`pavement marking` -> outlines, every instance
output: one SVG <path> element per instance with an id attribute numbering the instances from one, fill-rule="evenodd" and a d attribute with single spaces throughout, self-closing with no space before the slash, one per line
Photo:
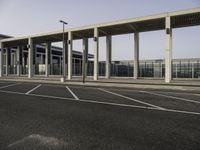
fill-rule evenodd
<path id="1" fill-rule="evenodd" d="M 103 102 L 91 100 L 84 100 L 82 99 L 76 100 L 72 98 L 59 97 L 53 96 L 44 95 L 34 94 L 28 94 L 28 95 L 24 93 L 18 92 L 8 91 L 0 90 L 0 92 L 5 93 L 14 94 L 30 96 L 37 97 L 41 97 L 54 99 L 67 100 L 77 102 L 83 102 L 88 103 L 99 104 L 113 106 L 125 107 L 132 108 L 144 109 L 151 110 L 162 111 L 167 112 L 171 112 L 183 114 L 198 115 L 200 115 L 200 113 L 198 112 L 183 111 L 179 110 L 171 109 L 161 109 L 153 107 L 149 107 L 133 105 L 123 104 L 113 103 L 107 102 Z"/>
<path id="2" fill-rule="evenodd" d="M 193 103 L 197 103 L 200 104 L 200 101 L 198 101 L 190 99 L 182 98 L 168 95 L 156 93 L 152 92 L 142 91 L 141 92 L 153 95 L 162 96 L 162 97 L 171 98 L 179 100 Z"/>
<path id="3" fill-rule="evenodd" d="M 104 92 L 118 96 L 129 100 L 137 102 L 143 104 L 153 107 L 160 109 L 165 109 L 165 108 L 155 105 L 148 103 L 135 99 L 129 97 L 119 94 L 112 92 L 101 88 L 97 88 L 100 90 Z"/>
<path id="4" fill-rule="evenodd" d="M 158 93 L 167 93 L 172 94 L 185 95 L 191 95 L 200 96 L 200 94 L 196 93 L 190 93 L 176 92 L 168 92 L 162 91 L 158 91 Z"/>
<path id="5" fill-rule="evenodd" d="M 183 92 L 185 93 L 177 91 L 172 92 L 168 91 L 158 91 L 156 92 L 163 93 L 168 93 L 177 94 L 190 95 L 195 95 L 200 96 L 200 93 L 191 93 Z M 136 92 L 140 91 L 139 92 L 145 91 L 147 90 L 137 89 L 114 89 L 114 91 L 125 91 L 132 92 L 132 91 Z M 152 92 L 154 92 L 153 90 Z"/>
<path id="6" fill-rule="evenodd" d="M 163 110 L 161 111 L 173 112 L 178 113 L 187 114 L 200 115 L 200 113 L 198 112 L 193 112 L 180 110 L 170 109 L 165 109 L 167 110 Z"/>
<path id="7" fill-rule="evenodd" d="M 40 84 L 38 85 L 32 89 L 25 93 L 25 94 L 29 94 L 41 86 L 43 84 Z"/>
<path id="8" fill-rule="evenodd" d="M 1 86 L 0 89 L 1 89 L 13 86 L 21 84 L 22 83 L 16 83 L 14 84 L 10 84 L 5 86 Z"/>
<path id="9" fill-rule="evenodd" d="M 67 89 L 76 100 L 80 100 L 79 99 L 71 89 L 67 86 L 66 87 Z"/>
<path id="10" fill-rule="evenodd" d="M 200 96 L 200 94 L 193 94 L 196 96 Z"/>

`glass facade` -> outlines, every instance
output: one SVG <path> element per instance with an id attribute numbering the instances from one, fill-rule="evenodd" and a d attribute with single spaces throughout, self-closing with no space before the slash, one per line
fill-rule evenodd
<path id="1" fill-rule="evenodd" d="M 156 78 L 163 78 L 165 74 L 164 72 L 165 70 L 165 65 L 163 64 L 163 60 L 153 60 L 151 61 L 140 61 L 139 64 L 139 77 L 143 77 Z"/>
<path id="2" fill-rule="evenodd" d="M 117 61 L 113 61 L 111 65 L 111 76 L 116 77 L 133 77 L 133 63 L 131 62 L 125 62 Z"/>

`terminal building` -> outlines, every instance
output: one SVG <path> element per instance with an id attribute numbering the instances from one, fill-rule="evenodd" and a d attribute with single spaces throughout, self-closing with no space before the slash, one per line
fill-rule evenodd
<path id="1" fill-rule="evenodd" d="M 70 80 L 74 77 L 80 76 L 91 77 L 95 80 L 97 80 L 102 77 L 106 79 L 109 79 L 113 77 L 125 77 L 136 80 L 139 78 L 154 78 L 163 79 L 167 83 L 176 78 L 196 79 L 200 78 L 200 58 L 172 59 L 172 32 L 177 28 L 200 25 L 200 8 L 196 8 L 192 9 L 154 15 L 106 23 L 65 30 L 56 32 L 47 33 L 24 37 L 11 37 L 3 35 L 0 36 L 0 46 L 1 50 L 0 55 L 0 77 L 5 77 L 10 75 L 33 77 L 38 75 L 47 77 L 52 76 L 61 76 L 62 81 Z M 165 58 L 157 60 L 139 60 L 139 34 L 142 32 L 148 32 L 156 30 L 165 30 L 165 37 L 166 41 L 165 50 Z M 133 34 L 134 51 L 134 56 L 133 60 L 117 61 L 111 61 L 112 43 L 112 35 Z M 99 37 L 106 37 L 106 61 L 99 61 Z M 73 50 L 73 40 L 79 40 L 82 39 L 83 48 L 83 52 L 80 52 Z M 93 37 L 94 47 L 94 54 L 88 54 L 88 39 Z M 65 38 L 63 42 L 63 47 L 52 46 L 52 42 L 61 42 L 64 34 Z"/>

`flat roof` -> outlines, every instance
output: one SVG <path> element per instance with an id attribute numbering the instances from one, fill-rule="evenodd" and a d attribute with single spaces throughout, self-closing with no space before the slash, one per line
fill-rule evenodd
<path id="1" fill-rule="evenodd" d="M 65 37 L 68 38 L 68 33 L 70 30 L 73 34 L 73 39 L 92 38 L 94 35 L 94 28 L 98 28 L 100 38 L 101 36 L 112 35 L 116 35 L 132 33 L 137 32 L 145 32 L 150 31 L 161 30 L 165 29 L 165 18 L 168 16 L 172 17 L 171 18 L 171 24 L 172 28 L 176 28 L 192 26 L 200 25 L 200 6 L 199 8 L 195 8 L 191 9 L 165 13 L 147 16 L 128 19 L 127 19 L 105 23 L 98 24 L 80 27 L 76 28 L 66 29 L 65 32 Z M 20 45 L 26 45 L 28 42 L 28 38 L 32 38 L 35 43 L 56 42 L 62 41 L 62 36 L 63 32 L 64 31 L 60 30 L 59 31 L 44 33 L 37 34 L 23 37 L 19 37 L 11 38 L 0 40 L 0 42 L 3 42 L 5 48 L 6 47 L 10 47 Z"/>

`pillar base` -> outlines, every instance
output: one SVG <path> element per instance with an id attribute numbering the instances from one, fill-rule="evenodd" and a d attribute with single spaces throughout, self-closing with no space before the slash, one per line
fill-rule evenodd
<path id="1" fill-rule="evenodd" d="M 61 77 L 60 80 L 61 82 L 65 82 L 66 80 L 66 78 L 65 77 Z"/>
<path id="2" fill-rule="evenodd" d="M 171 80 L 165 80 L 165 83 L 171 83 Z"/>

